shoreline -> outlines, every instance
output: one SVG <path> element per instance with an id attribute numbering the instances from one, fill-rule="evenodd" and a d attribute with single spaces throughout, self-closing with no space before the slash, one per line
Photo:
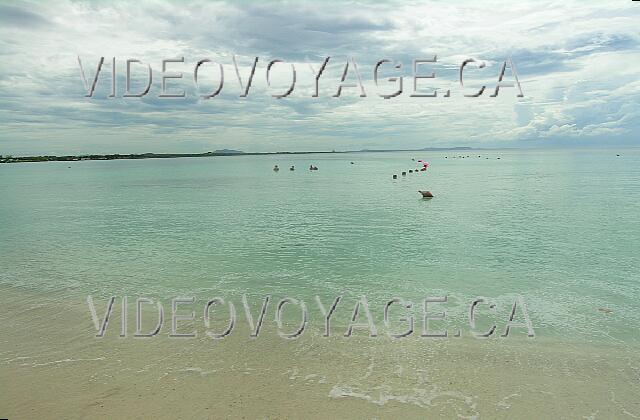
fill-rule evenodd
<path id="1" fill-rule="evenodd" d="M 64 162 L 75 161 L 102 160 L 126 160 L 151 159 L 209 157 L 248 156 L 294 155 L 323 154 L 338 154 L 371 153 L 408 152 L 449 151 L 459 151 L 486 150 L 481 148 L 461 147 L 454 147 L 452 148 L 399 149 L 369 150 L 337 151 L 294 151 L 260 152 L 224 151 L 219 151 L 200 153 L 153 153 L 131 154 L 101 154 L 79 155 L 65 155 L 19 156 L 15 157 L 11 156 L 0 157 L 0 164 L 5 163 L 18 163 L 64 161 Z"/>
<path id="2" fill-rule="evenodd" d="M 194 158 L 201 157 L 228 157 L 251 156 L 273 156 L 296 155 L 342 155 L 366 153 L 427 152 L 445 152 L 450 151 L 454 152 L 489 151 L 533 151 L 537 152 L 552 151 L 574 151 L 578 152 L 585 151 L 611 151 L 605 148 L 595 147 L 554 147 L 550 148 L 488 147 L 475 147 L 461 146 L 459 147 L 433 147 L 417 149 L 371 149 L 336 151 L 287 151 L 265 152 L 247 152 L 223 149 L 218 151 L 199 153 L 165 153 L 95 154 L 63 155 L 49 155 L 27 156 L 0 155 L 0 164 L 17 163 L 64 162 L 104 160 L 134 160 L 157 159 Z M 638 150 L 637 146 L 624 145 L 619 147 L 618 153 L 625 150 Z"/>
<path id="3" fill-rule="evenodd" d="M 219 347 L 225 347 L 235 341 L 258 342 L 274 342 L 294 344 L 310 340 L 318 345 L 322 343 L 340 343 L 348 347 L 352 344 L 364 343 L 395 346 L 414 345 L 431 347 L 436 346 L 462 346 L 470 349 L 481 349 L 487 346 L 529 348 L 533 350 L 550 347 L 560 351 L 567 346 L 586 349 L 597 353 L 639 351 L 640 342 L 624 341 L 605 335 L 596 338 L 586 335 L 567 334 L 563 331 L 533 322 L 535 336 L 527 336 L 525 326 L 515 326 L 508 336 L 502 336 L 506 323 L 498 323 L 495 333 L 486 337 L 474 336 L 469 326 L 455 324 L 456 318 L 447 318 L 442 325 L 431 326 L 431 332 L 438 329 L 446 329 L 449 334 L 445 337 L 436 335 L 422 336 L 423 319 L 415 315 L 415 330 L 407 336 L 396 335 L 403 325 L 399 323 L 387 327 L 383 321 L 382 314 L 370 309 L 377 334 L 371 337 L 363 314 L 361 321 L 365 324 L 356 326 L 352 334 L 345 335 L 351 324 L 349 317 L 352 313 L 354 299 L 346 306 L 339 306 L 331 318 L 328 336 L 324 319 L 319 308 L 313 306 L 312 299 L 300 298 L 308 304 L 309 312 L 304 331 L 300 334 L 291 336 L 283 335 L 275 315 L 276 299 L 270 302 L 262 321 L 258 320 L 263 301 L 259 299 L 249 299 L 249 309 L 253 317 L 251 321 L 246 318 L 246 309 L 241 302 L 225 299 L 225 305 L 232 301 L 235 306 L 234 322 L 227 334 L 213 338 L 210 333 L 217 329 L 221 331 L 229 326 L 228 308 L 219 307 L 219 302 L 211 306 L 211 319 L 206 322 L 202 316 L 202 307 L 207 304 L 207 299 L 196 300 L 192 305 L 181 304 L 180 309 L 186 313 L 193 309 L 194 317 L 188 320 L 178 319 L 177 334 L 172 334 L 172 317 L 171 300 L 164 297 L 147 296 L 152 299 L 152 305 L 146 305 L 141 317 L 147 333 L 155 326 L 160 328 L 152 335 L 136 335 L 136 299 L 132 295 L 127 296 L 127 314 L 124 319 L 126 335 L 122 335 L 122 297 L 115 297 L 109 316 L 108 326 L 103 325 L 111 294 L 93 296 L 97 320 L 93 320 L 86 293 L 64 289 L 53 291 L 8 284 L 0 282 L 0 304 L 11 312 L 18 314 L 26 307 L 41 310 L 45 308 L 54 312 L 67 314 L 63 318 L 73 322 L 59 324 L 74 330 L 74 336 L 90 342 L 107 342 L 114 340 L 121 342 L 151 341 L 168 346 L 187 346 L 206 340 Z M 301 324 L 297 312 L 281 317 L 285 330 L 293 331 Z M 158 304 L 163 307 L 164 319 L 160 324 L 156 324 L 157 314 L 152 306 Z M 102 335 L 96 328 L 95 321 L 105 328 Z M 195 332 L 194 336 L 178 334 L 185 332 Z M 460 330 L 460 335 L 455 335 L 455 330 Z M 328 308 L 331 302 L 324 302 Z M 260 334 L 253 334 L 257 328 Z"/>

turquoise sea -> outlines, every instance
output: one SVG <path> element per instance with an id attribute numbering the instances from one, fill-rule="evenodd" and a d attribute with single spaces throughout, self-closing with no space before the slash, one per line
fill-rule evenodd
<path id="1" fill-rule="evenodd" d="M 37 163 L 0 165 L 0 297 L 2 323 L 0 349 L 3 375 L 17 383 L 12 400 L 5 400 L 0 407 L 13 416 L 29 414 L 29 398 L 49 399 L 46 410 L 63 415 L 119 415 L 129 385 L 165 400 L 176 393 L 188 401 L 195 388 L 229 385 L 230 378 L 220 382 L 202 372 L 241 373 L 252 378 L 251 385 L 239 381 L 236 386 L 287 394 L 286 380 L 304 387 L 289 396 L 288 404 L 274 406 L 258 397 L 240 411 L 242 392 L 218 398 L 230 414 L 300 417 L 298 398 L 329 410 L 308 415 L 352 413 L 354 417 L 419 416 L 413 409 L 432 409 L 433 417 L 519 418 L 552 386 L 526 376 L 545 363 L 555 366 L 549 377 L 566 393 L 549 401 L 550 415 L 573 418 L 572 414 L 593 415 L 587 408 L 595 389 L 613 411 L 611 417 L 640 416 L 640 408 L 631 396 L 640 391 L 640 150 L 483 150 L 290 155 Z M 245 325 L 241 296 L 245 293 L 256 312 L 265 295 L 303 300 L 309 309 L 309 330 L 301 341 L 287 341 L 273 334 L 273 306 L 267 311 L 263 342 L 244 343 L 245 332 L 235 332 L 237 345 L 216 343 L 218 367 L 206 371 L 203 346 L 208 346 L 201 311 L 207 299 L 220 296 L 235 303 L 239 324 Z M 95 298 L 102 317 L 109 296 L 148 297 L 164 302 L 165 318 L 170 318 L 172 297 L 195 297 L 195 322 L 182 324 L 200 332 L 196 340 L 169 340 L 170 319 L 155 342 L 118 337 L 119 320 L 109 326 L 106 340 L 96 339 L 85 297 Z M 446 295 L 448 303 L 434 306 L 435 312 L 447 309 L 446 321 L 433 321 L 433 329 L 461 330 L 460 346 L 447 358 L 420 356 L 443 364 L 430 382 L 416 379 L 421 366 L 415 359 L 398 360 L 400 354 L 422 351 L 422 298 Z M 383 304 L 395 296 L 414 303 L 416 331 L 411 339 L 394 341 L 384 335 Z M 472 360 L 499 367 L 515 360 L 521 368 L 509 372 L 520 391 L 499 390 L 502 373 L 484 373 L 484 387 L 467 392 L 472 385 L 446 378 L 481 374 L 464 360 Z M 365 295 L 381 336 L 369 340 L 361 328 L 353 345 L 341 338 L 356 301 Z M 469 303 L 478 296 L 497 306 L 492 312 L 484 305 L 479 330 L 495 322 L 499 331 L 487 340 L 472 340 L 468 320 Z M 515 300 L 524 301 L 536 338 L 525 337 L 525 328 L 513 328 L 514 338 L 499 338 Z M 343 297 L 332 338 L 322 340 L 323 318 L 314 299 L 317 294 L 327 306 L 337 296 Z M 68 390 L 23 395 L 34 375 Z M 397 382 L 373 381 L 367 371 L 397 375 Z M 105 384 L 104 394 L 93 395 L 82 382 Z M 418 159 L 431 162 L 427 172 L 400 174 L 418 167 Z M 189 415 L 213 416 L 194 402 Z M 295 327 L 300 314 L 291 308 L 287 322 Z M 436 198 L 424 200 L 417 190 L 431 190 Z M 182 368 L 199 375 L 171 377 Z M 290 365 L 277 371 L 286 361 L 300 362 L 295 373 Z M 267 366 L 272 376 L 250 376 Z M 130 379 L 133 372 L 143 372 L 136 387 Z M 173 359 L 188 350 L 190 363 Z M 519 405 L 511 394 L 528 395 Z M 130 333 L 134 331 L 134 312 L 129 313 Z M 329 349 L 330 340 L 336 340 L 341 351 Z M 153 413 L 149 400 L 138 405 Z M 157 392 L 182 384 L 167 395 Z M 66 391 L 72 398 L 59 402 Z M 396 316 L 394 329 L 403 326 Z"/>

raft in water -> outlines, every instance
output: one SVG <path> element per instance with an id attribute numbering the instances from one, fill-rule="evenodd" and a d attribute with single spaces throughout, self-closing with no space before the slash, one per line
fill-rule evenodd
<path id="1" fill-rule="evenodd" d="M 435 196 L 429 191 L 423 191 L 419 190 L 420 193 L 422 194 L 423 198 L 432 198 Z"/>

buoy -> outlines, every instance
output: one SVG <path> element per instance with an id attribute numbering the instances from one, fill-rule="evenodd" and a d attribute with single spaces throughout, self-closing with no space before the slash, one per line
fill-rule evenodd
<path id="1" fill-rule="evenodd" d="M 397 175 L 395 173 L 393 176 L 393 179 L 397 179 Z"/>
<path id="2" fill-rule="evenodd" d="M 423 198 L 432 198 L 434 197 L 432 193 L 429 191 L 423 191 L 419 190 L 420 193 L 422 194 Z"/>

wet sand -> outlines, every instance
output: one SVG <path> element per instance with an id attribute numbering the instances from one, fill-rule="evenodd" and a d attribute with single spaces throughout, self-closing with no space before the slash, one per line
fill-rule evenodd
<path id="1" fill-rule="evenodd" d="M 4 289 L 0 348 L 3 391 L 0 413 L 9 418 L 123 418 L 127 417 L 160 418 L 508 418 L 614 418 L 640 416 L 640 353 L 637 348 L 580 343 L 519 336 L 481 340 L 471 338 L 427 339 L 416 337 L 394 340 L 383 335 L 370 339 L 360 334 L 348 339 L 338 334 L 329 338 L 320 336 L 321 325 L 316 325 L 316 332 L 291 341 L 279 337 L 270 318 L 258 340 L 250 338 L 245 326 L 223 341 L 215 341 L 204 335 L 194 339 L 169 338 L 166 333 L 151 339 L 118 336 L 120 319 L 116 313 L 104 339 L 96 338 L 87 307 L 72 299 L 63 304 L 55 297 L 26 298 L 29 292 Z"/>

